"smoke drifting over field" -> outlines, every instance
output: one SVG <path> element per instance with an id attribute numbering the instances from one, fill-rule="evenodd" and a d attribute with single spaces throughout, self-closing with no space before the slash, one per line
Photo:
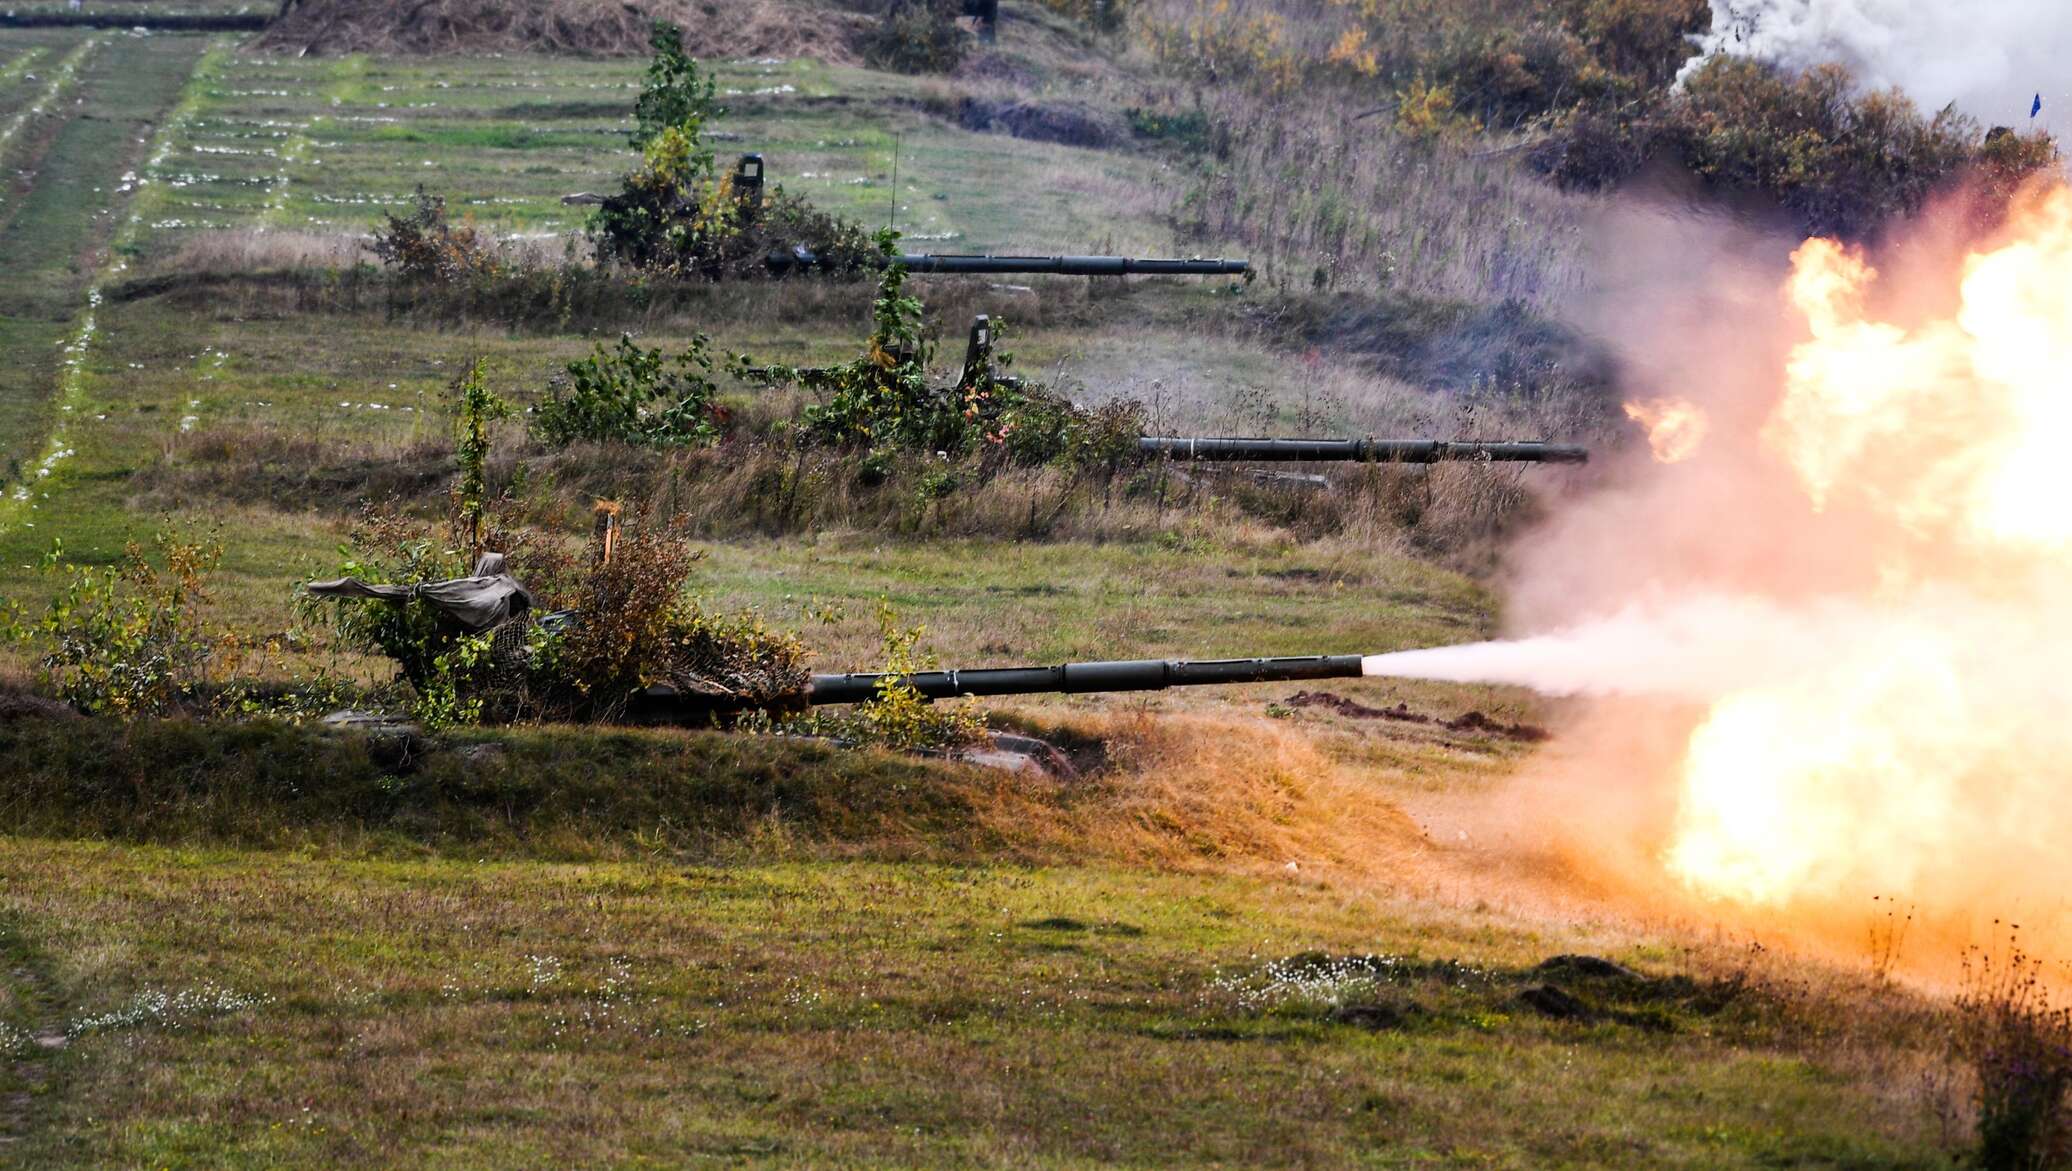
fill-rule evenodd
<path id="1" fill-rule="evenodd" d="M 1977 3 L 1952 3 L 1947 0 L 1711 0 L 1712 26 L 1699 43 L 1703 54 L 1722 53 L 1752 57 L 1794 69 L 1837 60 L 1850 66 L 1865 84 L 1878 88 L 1897 86 L 1930 112 L 1955 101 L 1959 108 L 1990 124 L 2020 125 L 2028 116 L 2033 95 L 2042 92 L 2048 110 L 2056 99 L 2072 100 L 2066 62 L 2072 59 L 2072 7 L 2055 0 L 1983 0 Z"/>
<path id="2" fill-rule="evenodd" d="M 1763 252 L 1741 241 L 1694 267 L 1675 230 L 1621 232 L 1624 247 L 1660 258 L 1657 277 L 1627 282 L 1627 298 L 1606 308 L 1630 350 L 1635 397 L 1675 396 L 1706 417 L 1705 439 L 1670 463 L 1639 449 L 1606 489 L 1561 516 L 1521 552 L 1510 619 L 1528 638 L 1372 658 L 1369 673 L 1505 682 L 1588 699 L 1559 751 L 1508 801 L 1533 825 L 1561 822 L 1573 857 L 1656 885 L 1799 922 L 1854 922 L 1880 896 L 1952 925 L 1999 915 L 2072 941 L 2065 891 L 2072 883 L 2072 625 L 2072 461 L 2063 448 L 2072 431 L 2072 190 L 2037 191 L 1995 238 L 1962 245 L 1960 216 L 1930 217 L 1910 241 L 1871 258 L 1823 239 L 1798 246 L 1785 273 L 1744 258 Z"/>

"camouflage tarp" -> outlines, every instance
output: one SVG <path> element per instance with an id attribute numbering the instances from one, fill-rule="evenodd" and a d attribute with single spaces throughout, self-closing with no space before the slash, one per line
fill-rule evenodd
<path id="1" fill-rule="evenodd" d="M 401 603 L 417 597 L 429 602 L 459 626 L 472 633 L 490 630 L 528 613 L 533 605 L 531 595 L 516 579 L 505 572 L 506 559 L 501 553 L 484 553 L 468 577 L 409 585 L 370 584 L 355 578 L 310 583 L 307 588 L 312 595 L 345 598 L 365 598 Z"/>

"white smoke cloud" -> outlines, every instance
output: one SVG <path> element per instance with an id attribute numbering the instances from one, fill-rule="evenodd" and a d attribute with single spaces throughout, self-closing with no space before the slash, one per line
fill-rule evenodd
<path id="1" fill-rule="evenodd" d="M 2047 122 L 2060 105 L 2072 119 L 2072 4 L 2061 0 L 1711 0 L 1712 28 L 1698 40 L 1701 53 L 1685 71 L 1713 52 L 1752 57 L 1794 70 L 1832 61 L 1846 64 L 1871 88 L 1900 87 L 1926 112 L 1951 104 L 1990 125 L 2026 125 L 2033 96 L 2041 93 L 2045 105 L 2039 122 Z"/>

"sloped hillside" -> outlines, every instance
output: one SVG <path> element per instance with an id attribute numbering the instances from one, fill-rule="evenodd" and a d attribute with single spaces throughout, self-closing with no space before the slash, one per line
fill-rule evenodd
<path id="1" fill-rule="evenodd" d="M 650 25 L 657 19 L 673 21 L 685 30 L 685 46 L 697 57 L 808 57 L 838 63 L 855 61 L 854 38 L 867 17 L 818 6 L 782 3 L 775 0 L 401 0 L 299 0 L 256 42 L 261 49 L 298 55 L 387 54 L 484 54 L 545 52 L 591 56 L 638 56 L 647 53 Z"/>

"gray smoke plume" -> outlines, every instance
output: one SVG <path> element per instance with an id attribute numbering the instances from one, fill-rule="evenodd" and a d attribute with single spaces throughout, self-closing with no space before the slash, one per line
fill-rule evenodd
<path id="1" fill-rule="evenodd" d="M 1701 54 L 1685 67 L 1686 74 L 1708 55 L 1718 53 L 1750 57 L 1795 70 L 1831 61 L 1848 65 L 1869 88 L 1899 87 L 1928 113 L 1952 104 L 1989 125 L 2026 126 L 2033 97 L 2040 93 L 2045 106 L 2038 121 L 2046 124 L 2058 106 L 2072 104 L 2072 5 L 2062 0 L 1711 0 L 1712 24 L 1698 40 Z"/>

